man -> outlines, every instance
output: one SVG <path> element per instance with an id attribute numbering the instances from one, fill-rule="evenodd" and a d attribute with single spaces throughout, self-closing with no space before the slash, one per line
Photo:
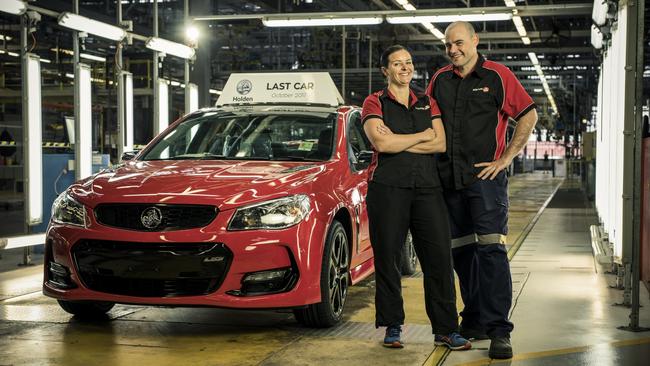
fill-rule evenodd
<path id="1" fill-rule="evenodd" d="M 507 359 L 512 357 L 510 334 L 514 326 L 507 318 L 512 301 L 512 284 L 505 242 L 507 232 L 508 204 L 506 169 L 526 143 L 537 120 L 535 104 L 511 71 L 503 65 L 484 59 L 477 51 L 479 39 L 472 25 L 466 22 L 455 22 L 448 26 L 445 33 L 446 52 L 452 64 L 438 70 L 432 78 L 427 91 L 439 104 L 447 140 L 447 151 L 439 156 L 438 168 L 450 217 L 454 266 L 459 278 L 465 308 L 462 312 L 461 335 L 466 338 L 491 339 L 489 354 L 491 358 Z M 505 138 L 509 117 L 518 122 L 513 137 L 506 148 Z"/>

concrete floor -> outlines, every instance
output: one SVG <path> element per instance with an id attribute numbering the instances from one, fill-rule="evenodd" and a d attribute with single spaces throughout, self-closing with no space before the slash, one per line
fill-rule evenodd
<path id="1" fill-rule="evenodd" d="M 406 314 L 404 332 L 405 350 L 396 350 L 380 347 L 383 331 L 374 329 L 374 282 L 371 278 L 351 288 L 342 323 L 333 329 L 307 329 L 298 325 L 290 312 L 244 311 L 204 308 L 160 308 L 117 305 L 105 321 L 89 323 L 76 320 L 59 308 L 55 301 L 40 294 L 41 266 L 16 269 L 0 273 L 0 365 L 335 365 L 423 365 L 488 364 L 487 351 L 489 341 L 475 342 L 473 351 L 447 353 L 443 348 L 435 348 L 424 309 L 422 285 L 419 273 L 403 280 Z M 589 241 L 588 224 L 594 220 L 593 211 L 584 209 L 547 208 L 542 215 L 538 214 L 563 180 L 541 174 L 513 176 L 510 181 L 511 207 L 509 243 L 521 246 L 512 263 L 516 303 L 511 314 L 516 327 L 512 337 L 516 357 L 507 363 L 527 365 L 637 365 L 636 360 L 648 360 L 650 334 L 619 331 L 615 326 L 627 324 L 628 309 L 609 305 L 620 300 L 620 291 L 608 289 L 606 275 L 594 273 Z M 20 253 L 4 254 L 0 267 L 16 268 Z M 650 324 L 648 311 L 643 309 L 642 324 Z M 649 309 L 646 293 L 644 309 Z M 530 225 L 538 218 L 537 226 Z"/>

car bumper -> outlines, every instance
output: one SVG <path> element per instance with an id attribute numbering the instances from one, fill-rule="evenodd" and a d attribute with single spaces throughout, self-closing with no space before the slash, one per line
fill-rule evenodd
<path id="1" fill-rule="evenodd" d="M 222 211 L 213 222 L 205 228 L 164 232 L 140 232 L 107 227 L 92 221 L 87 228 L 51 223 L 46 236 L 46 252 L 43 294 L 57 299 L 72 301 L 104 301 L 120 303 L 177 306 L 209 306 L 233 308 L 292 308 L 320 302 L 320 272 L 326 223 L 312 216 L 295 226 L 281 230 L 226 231 L 230 215 Z M 287 288 L 277 288 L 272 291 L 261 291 L 242 282 L 248 274 L 278 269 L 290 269 L 290 276 L 285 283 Z M 211 277 L 211 282 L 198 284 L 192 282 L 192 277 Z M 197 257 L 206 247 L 216 251 Z M 192 248 L 190 255 L 177 249 Z M 196 268 L 202 269 L 202 273 L 194 273 Z"/>

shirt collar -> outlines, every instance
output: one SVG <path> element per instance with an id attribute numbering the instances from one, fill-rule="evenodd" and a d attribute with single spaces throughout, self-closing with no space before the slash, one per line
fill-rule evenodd
<path id="1" fill-rule="evenodd" d="M 417 95 L 415 93 L 412 88 L 409 88 L 409 94 L 410 92 L 409 99 L 409 108 L 413 106 L 417 103 L 418 99 Z M 385 90 L 385 95 L 390 99 L 391 99 L 396 102 L 399 103 L 394 95 L 390 91 L 387 86 L 384 90 Z"/>
<path id="2" fill-rule="evenodd" d="M 482 78 L 486 75 L 485 71 L 486 71 L 483 67 L 485 60 L 484 56 L 479 52 L 477 52 L 477 62 L 472 70 L 468 75 L 475 73 L 478 77 Z M 462 78 L 462 77 L 459 72 L 455 66 L 452 67 L 454 73 L 458 76 Z"/>

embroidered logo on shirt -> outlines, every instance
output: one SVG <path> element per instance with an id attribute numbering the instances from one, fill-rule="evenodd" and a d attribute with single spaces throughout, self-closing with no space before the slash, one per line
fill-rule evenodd
<path id="1" fill-rule="evenodd" d="M 423 107 L 415 107 L 416 110 L 427 110 L 431 108 L 429 107 L 431 106 L 427 105 Z"/>
<path id="2" fill-rule="evenodd" d="M 471 90 L 475 92 L 477 91 L 481 91 L 485 93 L 488 93 L 489 91 L 489 87 L 485 86 L 486 87 L 475 88 Z"/>

